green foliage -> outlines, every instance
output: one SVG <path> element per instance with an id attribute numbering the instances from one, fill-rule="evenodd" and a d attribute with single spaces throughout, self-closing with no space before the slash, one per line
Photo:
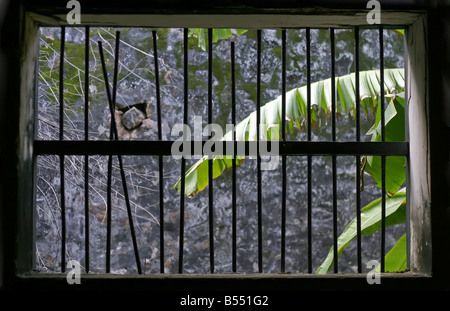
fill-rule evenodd
<path id="1" fill-rule="evenodd" d="M 220 40 L 229 38 L 235 35 L 239 35 L 243 34 L 248 31 L 244 29 L 212 29 L 212 42 L 215 43 Z M 208 29 L 204 28 L 189 28 L 189 36 L 197 39 L 197 44 L 203 51 L 207 51 Z"/>
<path id="2" fill-rule="evenodd" d="M 386 196 L 386 217 L 385 221 L 386 227 L 402 223 L 406 220 L 406 190 L 402 189 L 390 197 Z M 381 219 L 382 211 L 381 206 L 382 202 L 381 198 L 371 202 L 361 210 L 361 235 L 369 235 L 374 233 L 381 228 Z M 348 225 L 339 237 L 338 240 L 338 257 L 342 252 L 357 235 L 357 220 L 355 217 Z M 327 273 L 333 265 L 334 261 L 333 255 L 334 251 L 334 247 L 331 247 L 327 257 L 319 268 L 316 273 L 321 274 Z"/>
<path id="3" fill-rule="evenodd" d="M 260 108 L 261 123 L 262 127 L 260 140 L 279 140 L 282 120 L 287 120 L 286 130 L 292 133 L 293 126 L 303 129 L 307 119 L 307 85 L 286 92 L 286 116 L 282 119 L 281 112 L 281 96 L 272 101 L 267 103 Z M 385 76 L 385 93 L 392 101 L 385 113 L 386 117 L 386 131 L 392 139 L 399 137 L 395 132 L 402 124 L 400 120 L 402 116 L 400 101 L 404 96 L 404 83 L 403 68 L 398 69 L 385 69 Z M 311 84 L 311 105 L 312 127 L 318 126 L 317 118 L 319 114 L 330 115 L 332 105 L 331 92 L 331 79 L 325 79 Z M 360 72 L 360 88 L 361 106 L 363 111 L 376 110 L 380 90 L 379 77 L 379 69 Z M 337 108 L 337 115 L 354 115 L 356 98 L 355 91 L 355 73 L 335 78 L 337 95 L 340 99 L 340 104 Z M 208 183 L 207 157 L 205 156 L 194 164 L 185 174 L 186 186 L 185 195 L 190 198 L 205 188 Z M 255 111 L 236 125 L 236 141 L 256 141 L 257 125 Z M 226 168 L 232 167 L 232 161 L 228 158 L 215 157 L 213 162 L 214 178 L 218 177 Z M 366 170 L 381 186 L 378 162 L 380 157 L 368 157 Z M 402 170 L 404 175 L 404 160 L 393 157 L 388 157 L 387 165 L 394 175 Z M 390 192 L 396 192 L 403 183 L 403 176 L 388 178 Z M 375 127 L 368 131 L 375 141 L 379 138 L 377 122 Z M 228 132 L 221 140 L 230 141 L 233 133 Z M 181 192 L 181 177 L 173 187 Z M 239 166 L 245 158 L 236 159 Z M 393 111 L 391 106 L 398 109 Z"/>
<path id="4" fill-rule="evenodd" d="M 403 235 L 386 255 L 385 258 L 385 272 L 399 272 L 407 270 L 407 242 L 406 235 Z M 376 271 L 380 272 L 381 268 L 379 265 L 376 270 Z"/>
<path id="5" fill-rule="evenodd" d="M 307 94 L 306 85 L 286 92 L 286 117 L 282 118 L 281 111 L 281 96 L 261 107 L 260 113 L 261 122 L 264 126 L 260 138 L 267 140 L 279 140 L 281 124 L 283 118 L 288 121 L 287 131 L 292 131 L 293 125 L 301 129 L 307 118 Z M 398 69 L 386 69 L 384 73 L 385 81 L 385 94 L 388 104 L 384 112 L 385 116 L 385 141 L 405 141 L 405 130 L 404 69 Z M 390 157 L 386 158 L 386 190 L 388 194 L 386 198 L 386 227 L 406 222 L 406 189 L 399 190 L 405 181 L 405 157 Z M 361 107 L 367 116 L 368 111 L 376 111 L 374 124 L 366 134 L 370 136 L 372 141 L 381 141 L 381 108 L 379 96 L 381 90 L 378 70 L 360 72 L 360 93 Z M 320 113 L 324 113 L 329 117 L 332 105 L 331 91 L 331 79 L 325 79 L 311 84 L 311 99 L 312 127 L 317 126 L 317 118 Z M 354 115 L 356 98 L 355 89 L 355 76 L 354 73 L 336 78 L 336 89 L 340 105 L 337 106 L 337 115 Z M 205 189 L 208 184 L 208 170 L 209 162 L 205 156 L 188 169 L 185 175 L 185 195 L 191 197 Z M 373 234 L 381 228 L 381 198 L 370 203 L 361 210 L 361 235 L 367 235 Z M 385 271 L 401 271 L 405 269 L 406 248 L 404 239 L 400 239 L 396 246 L 386 255 L 386 262 Z M 256 141 L 256 110 L 236 126 L 236 140 L 241 141 Z M 367 156 L 363 169 L 377 184 L 381 189 L 381 156 Z M 340 255 L 349 244 L 357 236 L 356 217 L 348 225 L 338 239 L 338 255 Z M 220 176 L 225 169 L 232 167 L 232 159 L 226 157 L 213 157 L 213 178 Z M 333 265 L 333 246 L 327 257 L 317 271 L 318 274 L 327 273 Z M 228 141 L 232 139 L 232 133 L 228 132 L 221 140 Z M 181 177 L 173 187 L 181 192 Z M 237 166 L 242 163 L 246 157 L 237 157 Z"/>
<path id="6" fill-rule="evenodd" d="M 282 117 L 281 96 L 267 103 L 260 108 L 261 122 L 264 126 L 260 139 L 265 140 L 279 140 L 281 135 L 280 131 L 282 122 L 287 121 L 286 132 L 292 135 L 294 127 L 304 131 L 307 121 L 307 85 L 290 90 L 286 94 L 286 115 Z M 385 141 L 404 141 L 405 137 L 405 89 L 404 69 L 385 69 L 384 74 L 385 83 L 384 88 L 388 104 L 384 112 L 385 120 Z M 404 222 L 406 217 L 406 194 L 404 189 L 399 190 L 405 183 L 405 157 L 386 157 L 386 192 L 386 227 Z M 56 107 L 58 103 L 59 81 L 59 62 L 60 40 L 50 32 L 40 36 L 39 78 L 42 83 L 42 92 L 47 98 L 49 103 Z M 70 42 L 65 43 L 64 94 L 65 104 L 69 111 L 76 112 L 83 107 L 77 107 L 76 103 L 82 102 L 84 81 L 84 57 L 84 45 Z M 375 122 L 366 134 L 370 136 L 372 141 L 381 141 L 381 108 L 379 101 L 381 88 L 380 83 L 379 70 L 360 71 L 360 91 L 361 109 L 365 115 L 375 114 Z M 331 92 L 331 79 L 325 79 L 311 84 L 311 115 L 313 128 L 321 126 L 319 119 L 330 118 L 332 105 Z M 346 116 L 355 117 L 356 94 L 355 89 L 355 73 L 336 78 L 336 113 L 338 117 Z M 205 189 L 208 184 L 208 171 L 209 161 L 204 156 L 185 172 L 185 195 L 191 197 Z M 361 210 L 362 235 L 374 234 L 381 226 L 381 198 L 370 203 Z M 406 267 L 406 239 L 404 235 L 385 257 L 385 271 L 403 271 Z M 236 140 L 241 141 L 256 141 L 256 110 L 243 120 L 236 125 Z M 381 189 L 381 156 L 366 156 L 363 169 Z M 337 240 L 339 256 L 356 236 L 356 217 L 348 225 Z M 111 65 L 114 35 L 105 29 L 99 27 L 96 34 L 105 44 L 107 66 Z M 190 28 L 189 35 L 201 50 L 207 51 L 208 29 Z M 228 168 L 232 167 L 232 158 L 226 156 L 213 158 L 213 178 L 217 178 Z M 213 43 L 248 32 L 243 29 L 212 29 Z M 90 86 L 102 89 L 104 85 L 101 68 L 98 64 L 90 69 Z M 326 273 L 333 266 L 333 247 L 327 257 L 316 273 Z M 149 46 L 132 47 L 140 52 L 138 60 L 146 59 Z M 93 48 L 91 58 L 95 61 L 99 59 L 98 50 Z M 225 141 L 233 140 L 230 131 L 221 139 Z M 244 161 L 245 157 L 236 157 L 236 163 L 239 167 Z M 181 178 L 173 187 L 181 192 Z M 245 84 L 251 93 L 254 84 Z M 119 81 L 124 75 L 129 73 L 119 72 Z M 273 52 L 278 55 L 281 50 L 276 47 Z M 223 74 L 218 67 L 214 71 Z M 403 35 L 403 30 L 398 30 L 399 34 Z M 161 35 L 168 36 L 164 31 Z M 91 94 L 92 98 L 98 94 Z"/>

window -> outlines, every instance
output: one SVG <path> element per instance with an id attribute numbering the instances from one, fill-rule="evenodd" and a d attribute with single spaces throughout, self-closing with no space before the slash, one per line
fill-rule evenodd
<path id="1" fill-rule="evenodd" d="M 335 273 L 366 272 L 367 256 L 382 258 L 393 245 L 386 246 L 386 237 L 381 238 L 382 243 L 379 248 L 374 237 L 361 246 L 361 231 L 367 229 L 365 212 L 362 221 L 356 211 L 382 195 L 379 190 L 401 197 L 392 208 L 390 196 L 374 203 L 378 210 L 373 217 L 386 218 L 386 206 L 403 215 L 398 222 L 405 221 L 406 192 L 398 190 L 405 184 L 405 166 L 408 147 L 404 142 L 404 84 L 403 37 L 391 29 L 299 29 L 277 30 L 194 29 L 92 28 L 63 28 L 41 28 L 37 149 L 50 141 L 105 141 L 109 139 L 133 142 L 141 155 L 122 156 L 123 149 L 117 146 L 109 147 L 118 156 L 82 156 L 96 153 L 87 146 L 74 156 L 54 144 L 37 161 L 37 189 L 36 268 L 43 271 L 64 272 L 67 260 L 79 260 L 86 272 L 139 273 L 305 273 L 326 272 L 333 267 Z M 188 138 L 196 140 L 205 133 L 205 124 L 220 123 L 219 138 L 225 133 L 226 123 L 236 125 L 236 140 L 279 139 L 288 143 L 268 162 L 260 160 L 237 158 L 233 174 L 231 160 L 202 158 L 205 148 L 191 150 L 182 166 L 196 168 L 181 178 L 177 174 L 181 163 L 152 146 L 155 141 L 172 143 L 177 123 L 188 124 Z M 337 246 L 339 235 L 353 217 L 358 225 L 351 238 L 359 242 L 345 265 L 334 264 L 319 268 L 325 258 L 338 262 L 338 253 L 326 257 L 331 245 Z M 384 45 L 397 45 L 387 55 L 393 55 L 385 62 L 401 69 L 386 69 L 385 93 L 395 99 L 386 101 L 386 124 L 375 132 L 381 80 L 378 67 L 384 63 Z M 105 88 L 104 73 L 118 65 L 116 87 Z M 111 97 L 116 97 L 115 125 L 107 104 Z M 404 226 L 387 237 L 395 242 L 406 233 Z M 284 102 L 288 122 L 277 121 L 282 114 L 280 101 Z M 360 55 L 364 69 L 359 76 L 362 83 L 352 77 L 351 72 L 360 72 Z M 255 135 L 255 119 L 261 119 L 260 135 Z M 208 165 L 213 166 L 215 180 L 208 178 Z M 184 186 L 186 198 L 179 198 L 172 186 L 181 192 Z M 362 50 L 373 49 L 378 53 L 359 53 L 361 45 Z M 334 79 L 336 98 L 330 99 Z M 362 84 L 360 94 L 354 91 L 356 83 Z M 387 128 L 387 139 L 383 138 L 381 128 Z M 386 222 L 382 222 L 382 235 L 386 234 Z M 340 149 L 334 142 L 338 141 L 345 145 Z M 226 147 L 220 154 L 231 154 Z M 372 148 L 374 154 L 363 153 Z M 125 233 L 128 222 L 130 234 Z"/>
<path id="2" fill-rule="evenodd" d="M 155 153 L 156 158 L 147 157 L 151 166 L 157 163 L 160 155 L 170 155 L 170 145 L 163 143 L 154 143 L 150 141 L 117 142 L 101 141 L 61 141 L 57 140 L 51 141 L 36 140 L 34 143 L 30 140 L 32 137 L 25 136 L 26 139 L 22 140 L 22 146 L 30 146 L 34 145 L 34 148 L 27 149 L 33 157 L 37 157 L 38 165 L 39 169 L 42 169 L 41 163 L 52 161 L 57 164 L 60 159 L 64 159 L 63 167 L 73 165 L 79 167 L 83 162 L 85 154 L 89 155 L 89 159 L 98 159 L 104 163 L 106 158 L 109 154 L 114 154 L 116 157 L 118 153 L 122 154 L 124 159 L 136 159 L 127 156 L 132 155 L 144 156 L 151 147 L 156 145 L 158 148 Z M 284 162 L 284 157 L 288 158 L 292 155 L 304 154 L 306 149 L 306 153 L 317 154 L 328 154 L 351 155 L 349 158 L 355 160 L 354 155 L 359 153 L 362 155 L 374 153 L 382 155 L 386 153 L 387 157 L 394 156 L 407 156 L 407 144 L 403 143 L 396 143 L 392 144 L 384 143 L 360 143 L 316 142 L 308 142 L 307 140 L 297 145 L 294 141 L 282 140 L 280 144 L 281 163 Z M 426 114 L 422 114 L 427 101 L 420 87 L 408 88 L 411 85 L 415 86 L 420 84 L 417 79 L 425 75 L 423 68 L 426 66 L 419 61 L 417 56 L 420 52 L 420 45 L 416 42 L 423 42 L 424 31 L 420 23 L 421 15 L 414 13 L 404 14 L 404 19 L 394 26 L 404 25 L 410 33 L 408 35 L 408 62 L 406 65 L 407 70 L 405 75 L 407 83 L 406 88 L 410 95 L 409 116 L 417 117 L 420 122 L 426 119 Z M 429 260 L 423 248 L 417 247 L 425 243 L 421 238 L 429 234 L 429 223 L 427 223 L 429 211 L 423 204 L 423 199 L 427 197 L 427 193 L 422 193 L 421 203 L 419 203 L 418 193 L 409 191 L 409 196 L 411 227 L 415 229 L 410 231 L 411 240 L 410 245 L 411 261 L 410 266 L 416 272 L 429 273 L 428 267 Z M 415 130 L 407 124 L 409 133 L 411 138 L 410 145 L 410 150 L 414 150 L 414 155 L 410 154 L 409 161 L 409 165 L 417 169 L 414 174 L 407 170 L 409 179 L 408 187 L 420 187 L 420 185 L 427 184 L 427 174 L 422 172 L 422 167 L 427 167 L 428 160 L 426 153 L 421 152 L 421 146 L 427 146 L 427 136 L 420 132 L 418 128 Z M 308 25 L 303 24 L 306 22 L 300 22 L 295 16 L 283 19 L 274 15 L 271 20 L 263 22 L 265 25 L 258 24 L 258 20 L 255 16 L 247 19 L 242 28 L 255 29 L 263 28 L 268 29 L 281 27 L 282 28 L 290 28 L 294 27 L 303 31 L 305 27 L 311 27 L 311 30 L 315 30 L 318 26 L 335 28 L 336 32 L 335 35 L 340 31 L 337 26 L 327 25 L 318 18 L 310 20 Z M 173 21 L 164 21 L 155 16 L 154 22 L 158 24 L 162 27 L 181 27 L 193 28 L 194 26 L 203 27 L 211 27 L 218 28 L 233 25 L 233 16 L 229 21 L 218 19 L 214 24 L 207 17 L 203 18 L 196 18 L 194 23 L 189 15 L 187 15 L 184 23 Z M 19 241 L 24 241 L 18 251 L 19 263 L 19 269 L 22 273 L 30 271 L 30 251 L 33 247 L 32 232 L 26 231 L 19 234 Z M 305 279 L 300 275 L 291 276 L 287 275 L 276 275 L 275 279 L 279 279 L 287 284 L 295 284 L 296 288 L 303 287 L 307 283 L 321 284 L 320 281 L 327 280 L 330 287 L 336 286 L 334 279 L 328 277 L 324 278 L 319 276 L 312 281 Z M 27 222 L 33 220 L 30 216 L 30 210 L 33 210 L 32 206 L 32 202 L 27 202 L 23 197 L 25 204 L 20 204 L 19 214 L 23 213 L 24 217 L 20 218 L 20 222 Z M 247 281 L 256 279 L 263 280 L 260 284 L 264 284 L 264 275 L 260 276 L 235 276 L 225 283 L 232 287 L 235 284 L 233 280 L 237 280 L 242 281 L 241 285 L 245 287 Z M 27 43 L 28 47 L 37 42 L 37 28 L 27 24 L 27 32 L 29 40 Z M 135 26 L 146 26 L 142 19 L 136 18 L 132 23 L 126 16 L 116 21 L 121 24 Z M 178 282 L 176 286 L 181 286 L 186 285 L 188 278 L 180 278 L 175 277 L 166 279 L 165 284 L 174 284 Z M 29 72 L 30 68 L 33 68 L 32 49 L 25 49 L 30 57 L 26 57 L 26 63 L 23 67 L 25 72 Z M 55 25 L 57 23 L 50 20 L 46 20 L 41 11 L 40 15 L 29 16 L 28 21 L 33 20 Z M 390 284 L 398 284 L 405 281 L 396 277 L 391 275 L 386 275 L 386 282 Z M 418 214 L 425 215 L 425 224 L 422 226 L 415 226 Z M 86 14 L 86 23 L 93 27 L 97 24 L 90 14 Z M 417 282 L 413 280 L 423 280 L 422 276 L 416 277 L 416 273 L 408 274 L 408 281 Z M 26 172 L 30 173 L 30 162 L 23 162 L 21 168 Z M 344 282 L 353 288 L 357 287 L 356 282 L 352 284 L 351 278 L 343 278 Z M 26 279 L 33 283 L 34 280 L 41 280 L 39 275 L 34 274 Z M 35 75 L 23 75 L 24 82 L 34 80 Z M 25 194 L 27 188 L 29 190 L 32 185 L 24 183 L 21 188 Z M 23 113 L 23 118 L 32 120 L 32 113 Z M 45 124 L 38 124 L 43 121 L 39 119 L 37 126 L 51 126 L 51 120 Z M 22 97 L 22 109 L 26 109 L 29 100 L 25 101 Z M 141 217 L 151 217 L 148 212 L 142 211 Z M 334 244 L 339 233 L 333 232 Z M 213 282 L 225 276 L 218 276 L 218 278 L 207 279 Z M 129 163 L 124 163 L 127 169 L 136 169 L 135 167 L 127 166 Z M 135 284 L 142 284 L 142 279 L 138 279 Z M 100 154 L 106 157 L 97 157 L 92 154 Z M 353 21 L 351 25 L 348 19 L 346 23 L 353 28 Z M 106 21 L 97 21 L 101 24 L 107 24 Z M 37 173 L 44 175 L 47 173 L 43 171 Z M 265 99 L 261 99 L 259 103 L 263 104 Z M 417 40 L 412 44 L 414 35 Z M 157 280 L 154 278 L 150 278 L 147 281 Z M 362 27 L 363 21 L 357 23 Z M 334 162 L 334 157 L 332 156 L 330 161 Z M 135 174 L 141 178 L 146 176 Z M 417 234 L 425 231 L 425 235 Z M 198 280 L 193 282 L 199 286 Z M 54 200 L 60 196 L 57 193 Z M 70 135 L 77 135 L 75 131 Z M 61 250 L 59 250 L 61 254 L 66 253 Z M 137 180 L 135 185 L 140 185 Z M 38 181 L 35 186 L 40 186 Z M 358 280 L 364 279 L 363 275 Z M 123 280 L 131 280 L 124 277 Z M 340 103 L 337 99 L 335 104 Z M 134 220 L 138 219 L 135 214 Z M 252 25 L 254 23 L 252 27 L 243 27 Z M 31 129 L 26 133 L 30 134 Z M 277 24 L 282 20 L 282 24 Z M 27 95 L 31 95 L 30 90 Z M 65 120 L 70 120 L 70 118 L 65 118 Z M 80 137 L 82 137 L 83 132 L 81 132 Z M 73 200 L 78 200 L 74 196 Z M 145 260 L 141 262 L 147 264 Z M 214 185 L 217 179 L 214 179 Z M 82 217 L 77 220 L 81 221 Z M 174 25 L 166 25 L 172 23 Z M 335 74 L 335 78 L 339 76 Z M 82 75 L 78 76 L 82 79 Z M 120 174 L 120 166 L 118 170 Z M 137 221 L 133 224 L 137 225 Z M 149 269 L 153 269 L 150 265 Z M 101 278 L 97 281 L 101 282 Z M 34 96 L 29 97 L 34 99 Z M 107 108 L 106 103 L 104 108 Z M 62 270 L 64 265 L 61 265 Z M 49 154 L 53 156 L 46 156 Z M 76 176 L 69 176 L 71 178 Z M 283 169 L 281 164 L 280 168 Z"/>

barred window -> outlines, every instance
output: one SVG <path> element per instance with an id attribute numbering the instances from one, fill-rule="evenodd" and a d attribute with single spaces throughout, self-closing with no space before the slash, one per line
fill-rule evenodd
<path id="1" fill-rule="evenodd" d="M 145 14 L 113 14 L 110 8 L 96 9 L 86 4 L 81 25 L 68 25 L 66 11 L 27 6 L 24 28 L 20 102 L 19 193 L 17 212 L 17 271 L 24 285 L 58 287 L 77 262 L 87 287 L 102 284 L 116 289 L 122 286 L 168 289 L 201 288 L 214 284 L 229 289 L 252 287 L 261 289 L 316 288 L 359 288 L 370 284 L 366 274 L 379 271 L 388 286 L 420 284 L 431 272 L 431 241 L 428 108 L 425 36 L 421 12 L 386 11 L 382 24 L 367 25 L 366 10 L 354 10 L 354 16 L 330 9 L 331 21 L 319 12 L 292 11 L 288 14 L 258 10 L 244 17 L 233 10 L 218 15 L 177 13 L 167 15 L 147 9 Z"/>
<path id="2" fill-rule="evenodd" d="M 79 260 L 86 272 L 137 273 L 280 273 L 368 272 L 363 262 L 378 259 L 385 269 L 387 251 L 396 246 L 405 260 L 406 191 L 405 95 L 403 29 L 318 28 L 245 30 L 241 29 L 166 28 L 158 29 L 141 28 L 40 28 L 37 150 L 42 153 L 37 160 L 37 209 L 36 270 L 64 273 L 67 260 Z M 207 156 L 208 138 L 255 142 L 232 151 L 217 144 L 213 159 Z M 84 142 L 73 155 L 66 149 L 79 140 Z M 91 141 L 111 146 L 102 150 L 91 149 Z M 390 271 L 407 271 L 406 262 L 397 267 Z M 117 143 L 127 141 L 136 154 Z M 261 148 L 261 141 L 271 141 L 272 148 Z M 172 143 L 171 154 L 159 144 Z M 352 241 L 353 251 L 342 251 Z M 270 149 L 268 161 L 261 153 Z M 218 125 L 209 131 L 210 124 Z"/>

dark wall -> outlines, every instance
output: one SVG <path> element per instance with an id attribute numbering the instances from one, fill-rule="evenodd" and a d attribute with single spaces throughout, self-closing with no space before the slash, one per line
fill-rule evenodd
<path id="1" fill-rule="evenodd" d="M 18 108 L 19 88 L 20 77 L 19 72 L 19 30 L 20 24 L 18 4 L 13 1 L 1 1 L 0 6 L 1 46 L 0 53 L 0 169 L 1 173 L 0 182 L 0 281 L 4 287 L 9 284 L 8 281 L 14 277 L 14 261 L 16 228 L 17 184 L 17 164 L 18 162 L 16 148 L 18 134 L 19 114 Z"/>
<path id="2" fill-rule="evenodd" d="M 448 0 L 445 5 L 441 3 L 437 10 L 431 10 L 429 18 L 429 63 L 430 89 L 429 93 L 430 99 L 430 119 L 431 151 L 431 173 L 432 195 L 432 228 L 440 228 L 440 230 L 432 230 L 433 248 L 438 248 L 433 253 L 433 266 L 440 270 L 435 275 L 440 278 L 442 282 L 448 288 L 450 287 L 448 263 L 450 259 L 449 237 L 450 233 L 450 165 L 449 160 L 450 144 L 450 6 Z"/>
<path id="3" fill-rule="evenodd" d="M 5 99 L 6 65 L 6 56 L 2 47 L 0 50 L 0 103 L 3 103 Z M 4 244 L 3 239 L 3 218 L 4 220 L 3 214 L 3 210 L 0 204 L 0 289 L 3 284 L 3 249 L 2 245 Z M 0 27 L 3 27 L 3 25 L 7 8 L 7 2 L 0 2 Z M 2 192 L 3 186 L 2 188 L 3 183 L 0 178 L 0 202 L 2 202 Z M 0 105 L 0 120 L 2 120 L 3 114 L 3 105 Z M 4 148 L 0 148 L 0 161 L 2 160 L 2 156 L 1 151 Z M 0 32 L 0 43 L 1 41 L 2 35 Z"/>

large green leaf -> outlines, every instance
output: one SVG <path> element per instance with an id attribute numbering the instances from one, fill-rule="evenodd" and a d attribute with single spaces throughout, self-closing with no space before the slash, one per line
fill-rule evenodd
<path id="1" fill-rule="evenodd" d="M 406 161 L 405 157 L 401 156 L 386 156 L 386 168 L 385 172 L 386 192 L 392 194 L 396 192 L 404 185 L 406 178 L 406 168 L 405 170 Z M 367 163 L 365 166 L 365 170 L 376 183 L 376 187 L 382 188 L 381 158 L 380 156 L 367 156 Z"/>
<path id="2" fill-rule="evenodd" d="M 185 178 L 185 193 L 188 197 L 192 197 L 199 192 L 205 189 L 209 182 L 209 177 L 208 173 L 209 167 L 209 162 L 207 156 L 198 161 L 186 171 Z M 232 161 L 231 157 L 225 157 L 220 158 L 213 155 L 213 178 L 220 176 L 225 169 L 232 167 Z M 181 179 L 179 179 L 173 188 L 181 192 Z M 246 158 L 237 156 L 236 159 L 236 165 L 239 166 Z"/>
<path id="3" fill-rule="evenodd" d="M 404 97 L 404 92 L 390 97 L 389 103 L 385 111 L 385 141 L 405 141 L 405 120 Z M 390 193 L 395 193 L 402 187 L 406 179 L 406 174 L 405 167 L 406 161 L 405 157 L 393 156 L 388 156 L 386 159 L 386 180 L 386 191 Z M 377 187 L 382 188 L 381 160 L 381 156 L 367 156 L 367 162 L 365 166 L 365 171 L 375 180 Z M 366 134 L 372 136 L 372 141 L 381 141 L 381 133 L 380 110 L 378 107 L 375 122 L 371 129 Z"/>
<path id="4" fill-rule="evenodd" d="M 307 119 L 307 85 L 286 92 L 286 115 L 282 118 L 281 96 L 263 105 L 260 109 L 262 129 L 260 139 L 273 140 L 279 140 L 282 120 L 288 120 L 287 132 L 295 125 L 300 129 Z M 377 106 L 379 89 L 379 70 L 360 71 L 360 88 L 361 106 L 365 112 L 371 111 Z M 328 116 L 332 106 L 331 89 L 331 79 L 325 79 L 311 84 L 312 125 L 314 126 L 317 115 L 322 111 Z M 337 95 L 340 99 L 341 106 L 338 114 L 350 114 L 354 111 L 355 103 L 355 73 L 335 78 Z M 191 187 L 185 187 L 185 195 L 191 197 L 206 187 L 208 181 L 207 172 L 204 168 L 207 164 L 205 156 L 186 172 L 185 177 Z M 249 116 L 236 125 L 236 141 L 255 141 L 257 132 L 256 111 L 253 111 Z M 404 73 L 402 68 L 396 69 L 385 69 L 385 76 L 392 77 L 388 81 L 390 85 L 385 85 L 386 96 L 400 93 L 404 91 Z M 218 173 L 215 177 L 219 176 L 226 167 L 230 167 L 229 163 L 225 163 L 226 159 L 214 158 L 214 168 Z M 378 169 L 377 163 L 370 162 L 368 173 L 375 176 Z M 387 118 L 386 127 L 395 125 L 393 120 L 399 119 L 400 113 L 396 109 L 395 118 Z M 173 187 L 181 192 L 181 177 Z M 231 135 L 229 131 L 221 140 L 231 140 Z M 396 102 L 401 103 L 398 99 L 400 95 L 396 95 Z M 242 163 L 243 159 L 239 158 L 238 164 Z M 373 134 L 378 130 L 374 127 Z"/>
<path id="5" fill-rule="evenodd" d="M 407 270 L 407 242 L 406 235 L 403 235 L 386 255 L 385 258 L 385 267 L 384 272 L 401 272 Z M 376 271 L 380 272 L 381 268 L 379 264 Z"/>
<path id="6" fill-rule="evenodd" d="M 386 214 L 385 223 L 386 227 L 402 223 L 404 223 L 406 218 L 406 190 L 402 189 L 390 197 L 386 196 Z M 382 204 L 381 198 L 370 203 L 361 210 L 361 235 L 367 235 L 372 234 L 381 228 Z M 343 251 L 356 236 L 357 238 L 357 218 L 354 218 L 348 225 L 338 238 L 338 256 L 340 256 Z M 327 257 L 316 272 L 318 274 L 325 274 L 330 270 L 334 262 L 334 247 L 331 247 Z"/>

